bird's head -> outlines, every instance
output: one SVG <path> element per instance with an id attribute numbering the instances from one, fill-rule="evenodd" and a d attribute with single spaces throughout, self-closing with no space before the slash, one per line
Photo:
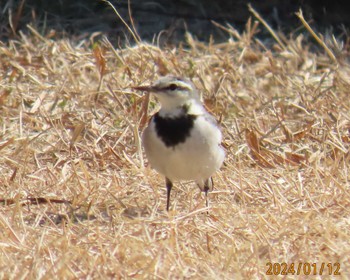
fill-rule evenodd
<path id="1" fill-rule="evenodd" d="M 166 76 L 159 79 L 149 86 L 144 86 L 134 87 L 134 89 L 153 93 L 157 98 L 161 104 L 162 110 L 168 111 L 175 110 L 183 106 L 192 104 L 194 102 L 200 104 L 200 98 L 198 93 L 195 87 L 192 82 L 185 78 L 181 78 L 173 76 Z"/>

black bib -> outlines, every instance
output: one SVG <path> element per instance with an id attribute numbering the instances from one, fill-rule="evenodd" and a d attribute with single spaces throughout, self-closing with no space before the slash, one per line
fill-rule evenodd
<path id="1" fill-rule="evenodd" d="M 174 118 L 166 117 L 161 117 L 158 111 L 153 117 L 157 134 L 162 140 L 167 147 L 174 147 L 179 144 L 184 142 L 190 136 L 191 130 L 194 126 L 194 122 L 197 116 L 195 115 L 190 115 L 186 114 L 178 116 Z"/>

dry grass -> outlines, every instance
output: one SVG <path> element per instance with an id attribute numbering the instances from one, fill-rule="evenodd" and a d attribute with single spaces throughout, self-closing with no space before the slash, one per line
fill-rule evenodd
<path id="1" fill-rule="evenodd" d="M 142 43 L 126 49 L 115 49 L 107 41 L 93 48 L 88 43 L 74 44 L 67 40 L 57 41 L 48 40 L 36 34 L 0 46 L 1 73 L 0 92 L 1 137 L 0 142 L 0 191 L 1 195 L 0 222 L 0 279 L 142 278 L 153 279 L 181 278 L 204 279 L 254 279 L 266 277 L 267 262 L 306 263 L 340 263 L 343 280 L 350 276 L 350 215 L 349 176 L 350 116 L 349 109 L 350 69 L 347 63 L 348 55 L 344 50 L 337 53 L 338 64 L 327 55 L 309 51 L 311 42 L 305 42 L 302 37 L 281 41 L 282 45 L 269 49 L 254 39 L 254 28 L 248 24 L 247 32 L 240 34 L 228 27 L 232 39 L 222 44 L 203 44 L 188 37 L 186 47 L 163 49 Z M 222 123 L 227 158 L 224 167 L 215 176 L 215 191 L 209 195 L 211 207 L 207 216 L 203 197 L 192 183 L 177 184 L 172 194 L 172 212 L 165 212 L 165 190 L 162 177 L 148 167 L 140 146 L 140 132 L 145 121 L 144 112 L 146 99 L 131 90 L 133 86 L 147 83 L 167 73 L 190 77 L 202 92 L 208 108 Z M 149 114 L 157 110 L 157 104 L 151 98 Z"/>

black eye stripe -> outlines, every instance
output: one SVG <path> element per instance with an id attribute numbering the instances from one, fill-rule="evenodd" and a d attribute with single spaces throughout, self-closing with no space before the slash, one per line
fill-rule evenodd
<path id="1" fill-rule="evenodd" d="M 171 91 L 175 90 L 179 88 L 176 84 L 171 84 L 164 89 L 166 90 L 171 90 Z"/>

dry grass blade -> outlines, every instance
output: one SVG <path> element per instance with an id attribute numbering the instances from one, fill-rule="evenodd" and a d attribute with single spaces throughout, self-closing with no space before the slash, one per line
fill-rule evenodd
<path id="1" fill-rule="evenodd" d="M 134 28 L 134 30 L 132 30 L 128 24 L 125 21 L 122 17 L 117 10 L 110 1 L 104 0 L 103 1 L 105 2 L 110 6 L 118 17 L 123 23 L 133 37 L 136 43 L 140 43 L 141 41 L 141 40 L 136 31 L 134 26 L 132 18 L 130 13 L 129 14 L 131 19 L 132 25 Z M 130 9 L 128 10 L 130 11 Z M 129 1 L 128 2 L 129 4 Z"/>
<path id="2" fill-rule="evenodd" d="M 286 50 L 286 46 L 285 45 L 280 39 L 278 36 L 268 24 L 259 14 L 251 5 L 252 4 L 248 4 L 248 8 L 251 13 L 265 26 L 272 36 L 280 46 L 283 50 Z"/>
<path id="3" fill-rule="evenodd" d="M 23 8 L 25 3 L 25 0 L 21 0 L 20 4 L 18 6 L 17 11 L 14 18 L 11 17 L 11 13 L 10 15 L 9 22 L 11 29 L 11 30 L 14 36 L 16 34 L 19 23 L 20 20 L 23 12 Z"/>
<path id="4" fill-rule="evenodd" d="M 331 50 L 330 50 L 326 44 L 312 29 L 303 16 L 302 10 L 298 10 L 300 11 L 296 13 L 297 17 L 301 20 L 302 23 L 305 27 L 310 33 L 317 42 L 323 48 L 334 63 L 338 64 L 338 62 L 335 56 Z"/>
<path id="5" fill-rule="evenodd" d="M 93 50 L 93 52 L 96 62 L 99 72 L 101 76 L 101 78 L 105 75 L 106 71 L 106 61 L 104 57 L 103 52 L 100 46 L 95 46 Z"/>

